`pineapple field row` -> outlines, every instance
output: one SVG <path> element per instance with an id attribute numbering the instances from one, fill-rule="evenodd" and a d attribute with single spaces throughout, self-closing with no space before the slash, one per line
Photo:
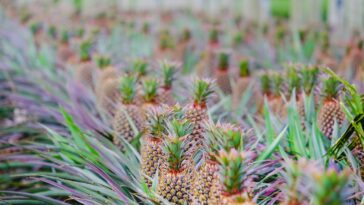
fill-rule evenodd
<path id="1" fill-rule="evenodd" d="M 364 37 L 360 27 L 363 21 L 347 18 L 351 26 L 333 27 L 334 13 L 331 20 L 321 19 L 321 12 L 328 12 L 326 8 L 330 1 L 257 1 L 253 0 L 206 3 L 206 7 L 214 6 L 214 11 L 201 9 L 203 2 L 197 3 L 199 9 L 185 6 L 188 2 L 179 1 L 166 3 L 135 1 L 141 9 L 132 9 L 133 1 L 100 1 L 96 4 L 81 0 L 28 1 L 16 0 L 0 0 L 0 204 L 13 205 L 47 204 L 58 205 L 125 205 L 144 204 L 203 205 L 364 205 L 364 94 Z M 308 14 L 310 6 L 321 4 Z M 363 4 L 354 11 L 360 13 Z M 238 5 L 244 8 L 241 15 Z"/>

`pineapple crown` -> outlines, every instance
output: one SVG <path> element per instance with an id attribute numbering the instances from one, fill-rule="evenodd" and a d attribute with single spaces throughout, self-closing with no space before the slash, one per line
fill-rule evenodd
<path id="1" fill-rule="evenodd" d="M 260 79 L 261 89 L 264 94 L 270 94 L 271 86 L 271 81 L 270 76 L 266 73 L 262 75 L 261 74 Z"/>
<path id="2" fill-rule="evenodd" d="M 174 76 L 176 72 L 177 65 L 172 63 L 167 63 L 169 62 L 165 61 L 161 63 L 162 70 L 163 74 L 163 87 L 166 89 L 170 89 L 174 80 Z"/>
<path id="3" fill-rule="evenodd" d="M 186 41 L 185 42 L 190 40 L 191 38 L 191 33 L 190 29 L 186 28 L 183 30 L 182 37 L 182 41 Z"/>
<path id="4" fill-rule="evenodd" d="M 243 42 L 243 39 L 244 37 L 242 32 L 236 32 L 233 37 L 233 41 L 234 45 L 237 45 Z"/>
<path id="5" fill-rule="evenodd" d="M 338 95 L 340 82 L 333 77 L 330 77 L 324 81 L 323 90 L 324 88 L 325 97 L 329 99 L 333 98 L 335 99 Z"/>
<path id="6" fill-rule="evenodd" d="M 166 130 L 165 127 L 165 121 L 168 115 L 166 110 L 162 107 L 153 107 L 148 110 L 148 115 L 147 113 L 148 119 L 147 117 L 147 122 L 151 136 L 154 138 L 160 138 L 164 135 Z"/>
<path id="7" fill-rule="evenodd" d="M 250 75 L 249 64 L 249 60 L 245 59 L 242 59 L 239 64 L 239 73 L 240 77 L 249 77 Z"/>
<path id="8" fill-rule="evenodd" d="M 206 144 L 206 149 L 210 159 L 214 161 L 217 161 L 218 153 L 220 150 L 229 150 L 231 149 L 242 150 L 243 146 L 243 134 L 237 127 L 233 125 L 228 123 L 222 124 L 219 123 L 215 125 L 216 124 L 210 123 L 206 123 L 206 133 L 205 138 L 207 143 Z"/>
<path id="9" fill-rule="evenodd" d="M 137 81 L 135 76 L 129 75 L 125 75 L 127 76 L 123 76 L 120 81 L 120 88 L 121 96 L 123 103 L 128 104 L 133 103 L 134 98 L 136 94 L 136 85 Z"/>
<path id="10" fill-rule="evenodd" d="M 221 126 L 221 130 L 223 135 L 224 142 L 223 147 L 225 150 L 235 149 L 238 150 L 242 150 L 243 148 L 243 133 L 237 126 L 230 124 L 223 124 L 225 125 Z"/>
<path id="11" fill-rule="evenodd" d="M 48 33 L 51 38 L 55 39 L 57 36 L 57 28 L 53 25 L 51 25 L 48 29 Z"/>
<path id="12" fill-rule="evenodd" d="M 82 38 L 84 36 L 85 32 L 86 31 L 82 28 L 78 28 L 76 31 L 76 36 L 80 38 Z"/>
<path id="13" fill-rule="evenodd" d="M 157 80 L 153 78 L 149 79 L 145 79 L 143 82 L 143 93 L 144 91 L 143 97 L 146 102 L 155 102 L 157 94 L 158 87 L 159 85 Z"/>
<path id="14" fill-rule="evenodd" d="M 221 51 L 218 55 L 218 69 L 223 70 L 227 70 L 229 67 L 229 57 L 230 57 L 228 52 L 224 51 Z"/>
<path id="15" fill-rule="evenodd" d="M 221 150 L 219 154 L 218 160 L 221 166 L 221 170 L 223 189 L 224 194 L 229 195 L 233 195 L 237 193 L 240 193 L 245 190 L 243 190 L 243 183 L 246 178 L 244 171 L 244 163 L 246 158 L 246 154 L 244 152 L 240 152 L 235 149 L 228 150 L 230 151 Z"/>
<path id="16" fill-rule="evenodd" d="M 302 77 L 302 85 L 305 92 L 308 93 L 312 91 L 317 82 L 319 71 L 320 70 L 316 67 L 312 67 L 314 68 L 306 68 L 301 71 Z"/>
<path id="17" fill-rule="evenodd" d="M 84 61 L 90 60 L 90 55 L 92 47 L 92 41 L 90 40 L 86 40 L 82 42 L 79 49 L 80 51 L 80 58 L 83 62 Z"/>
<path id="18" fill-rule="evenodd" d="M 69 42 L 69 34 L 67 30 L 63 30 L 61 34 L 61 43 L 64 43 L 65 44 Z"/>
<path id="19" fill-rule="evenodd" d="M 292 93 L 295 88 L 297 93 L 298 92 L 299 92 L 298 88 L 299 90 L 301 87 L 301 80 L 296 69 L 292 68 L 291 67 L 288 71 L 288 90 L 290 95 Z"/>
<path id="20" fill-rule="evenodd" d="M 281 75 L 277 74 L 276 73 L 273 77 L 272 84 L 273 82 L 273 94 L 276 96 L 280 96 L 281 91 L 282 89 L 283 81 L 283 77 Z"/>
<path id="21" fill-rule="evenodd" d="M 199 79 L 194 82 L 194 104 L 196 105 L 205 106 L 208 98 L 214 91 L 214 85 L 213 81 L 206 79 Z"/>
<path id="22" fill-rule="evenodd" d="M 187 143 L 185 140 L 188 135 L 192 132 L 192 127 L 189 122 L 185 120 L 174 119 L 167 123 L 167 130 L 169 134 L 165 140 L 165 144 L 163 150 L 167 158 L 166 158 L 169 170 L 177 172 L 183 171 L 186 167 L 187 160 L 186 159 L 186 147 Z"/>
<path id="23" fill-rule="evenodd" d="M 210 30 L 209 35 L 209 41 L 210 43 L 214 43 L 218 42 L 219 38 L 219 31 L 215 28 L 214 28 Z"/>
<path id="24" fill-rule="evenodd" d="M 317 183 L 315 183 L 313 196 L 312 201 L 313 199 L 313 204 L 326 204 L 339 205 L 344 204 L 344 200 L 342 194 L 347 183 L 350 174 L 350 170 L 348 168 L 340 173 L 333 169 L 329 169 L 325 171 L 315 172 L 313 175 L 313 180 Z"/>
<path id="25" fill-rule="evenodd" d="M 30 29 L 33 35 L 34 35 L 39 32 L 42 28 L 42 24 L 39 22 L 35 22 L 30 25 Z"/>
<path id="26" fill-rule="evenodd" d="M 148 33 L 150 29 L 150 24 L 148 22 L 144 22 L 143 25 L 142 30 L 144 33 Z"/>
<path id="27" fill-rule="evenodd" d="M 99 68 L 103 69 L 104 68 L 105 68 L 111 64 L 111 59 L 109 57 L 100 55 L 96 55 L 98 56 L 95 56 L 96 62 Z"/>
<path id="28" fill-rule="evenodd" d="M 148 66 L 146 62 L 145 61 L 141 59 L 138 59 L 134 61 L 133 66 L 133 70 L 137 75 L 139 77 L 145 76 L 147 73 L 147 66 Z"/>
<path id="29" fill-rule="evenodd" d="M 164 31 L 161 33 L 159 45 L 161 49 L 167 49 L 171 48 L 171 49 L 175 47 L 173 40 L 173 38 L 169 32 L 168 31 Z"/>

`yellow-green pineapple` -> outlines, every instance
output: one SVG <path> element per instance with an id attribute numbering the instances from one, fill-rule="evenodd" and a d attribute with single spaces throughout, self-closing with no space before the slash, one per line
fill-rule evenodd
<path id="1" fill-rule="evenodd" d="M 203 134 L 205 130 L 203 126 L 204 121 L 208 120 L 207 109 L 207 101 L 209 97 L 213 92 L 214 84 L 211 80 L 203 80 L 199 79 L 194 82 L 194 87 L 193 102 L 192 102 L 186 106 L 186 117 L 191 123 L 193 127 L 192 133 L 187 140 L 189 144 L 188 147 L 191 151 L 190 153 L 193 154 L 196 150 L 202 146 L 204 142 L 204 138 Z"/>
<path id="2" fill-rule="evenodd" d="M 345 118 L 345 115 L 340 106 L 340 103 L 338 94 L 339 90 L 340 82 L 335 79 L 332 76 L 324 81 L 324 87 L 323 89 L 325 96 L 323 100 L 321 108 L 318 115 L 318 121 L 319 127 L 321 131 L 326 137 L 330 138 L 333 133 L 334 125 L 335 121 L 337 122 L 340 127 Z"/>
<path id="3" fill-rule="evenodd" d="M 142 141 L 141 156 L 141 167 L 142 173 L 146 175 L 145 180 L 149 187 L 152 185 L 151 179 L 153 179 L 162 162 L 163 152 L 162 148 L 163 146 L 163 141 L 165 133 L 165 122 L 167 115 L 166 111 L 161 107 L 156 107 L 158 108 L 153 108 L 149 110 L 148 114 L 147 123 L 147 132 Z"/>
<path id="4" fill-rule="evenodd" d="M 115 134 L 113 140 L 116 145 L 122 148 L 122 142 L 120 138 L 124 138 L 127 142 L 131 143 L 135 138 L 141 134 L 143 127 L 143 118 L 139 108 L 134 102 L 135 92 L 136 94 L 136 85 L 137 81 L 135 76 L 129 75 L 122 77 L 120 81 L 120 91 L 122 104 L 118 108 L 114 117 L 113 122 L 113 127 Z"/>

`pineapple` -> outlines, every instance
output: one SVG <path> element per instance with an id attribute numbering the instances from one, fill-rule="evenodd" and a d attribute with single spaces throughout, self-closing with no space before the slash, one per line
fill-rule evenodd
<path id="1" fill-rule="evenodd" d="M 94 78 L 95 66 L 91 60 L 90 51 L 91 53 L 92 42 L 90 41 L 85 41 L 81 43 L 80 48 L 80 61 L 81 61 L 79 66 L 77 69 L 77 79 L 84 85 L 88 87 L 93 89 L 94 87 Z"/>
<path id="2" fill-rule="evenodd" d="M 360 139 L 358 136 L 359 135 L 357 135 L 353 137 L 353 140 L 351 144 L 351 147 L 353 147 L 352 152 L 353 154 L 357 159 L 359 163 L 361 177 L 364 181 L 364 153 L 363 151 L 364 149 Z"/>
<path id="3" fill-rule="evenodd" d="M 175 100 L 173 96 L 172 89 L 172 83 L 173 83 L 176 71 L 177 64 L 170 63 L 166 62 L 162 62 L 161 67 L 162 67 L 163 77 L 163 84 L 160 89 L 159 92 L 159 100 L 162 101 L 160 102 L 168 105 L 172 105 L 175 104 Z"/>
<path id="4" fill-rule="evenodd" d="M 115 145 L 122 148 L 122 143 L 119 138 L 122 137 L 130 143 L 138 143 L 133 141 L 138 139 L 136 137 L 141 135 L 143 127 L 143 118 L 139 108 L 134 102 L 134 100 L 136 89 L 136 81 L 137 83 L 136 77 L 132 76 L 125 76 L 121 78 L 120 87 L 121 99 L 122 103 L 118 109 L 113 119 L 113 127 L 115 134 L 113 140 Z M 133 129 L 136 128 L 136 130 Z"/>
<path id="5" fill-rule="evenodd" d="M 240 149 L 242 146 L 242 132 L 231 124 L 226 124 L 222 125 L 218 124 L 219 125 L 211 125 L 207 126 L 207 133 L 205 136 L 206 145 L 204 146 L 205 150 L 203 163 L 195 173 L 194 182 L 194 189 L 192 193 L 193 195 L 194 204 L 208 204 L 209 198 L 213 198 L 214 199 L 220 196 L 219 190 L 213 190 L 220 185 L 218 173 L 219 171 L 219 166 L 218 161 L 216 157 L 218 156 L 218 151 L 222 148 L 226 150 L 230 150 L 232 148 Z"/>
<path id="6" fill-rule="evenodd" d="M 224 93 L 229 94 L 231 93 L 231 87 L 229 73 L 229 54 L 226 52 L 220 52 L 218 55 L 218 64 L 216 69 L 214 73 L 215 73 L 215 76 L 217 84 L 221 89 Z"/>
<path id="7" fill-rule="evenodd" d="M 247 177 L 244 171 L 245 162 L 247 155 L 243 152 L 237 151 L 236 149 L 232 149 L 229 151 L 221 150 L 219 154 L 218 160 L 220 164 L 221 174 L 220 178 L 222 186 L 221 187 L 221 193 L 220 197 L 216 198 L 217 197 L 211 197 L 208 204 L 215 205 L 246 205 L 255 204 L 251 199 L 248 192 L 244 186 L 244 182 Z"/>
<path id="8" fill-rule="evenodd" d="M 173 52 L 176 46 L 174 40 L 172 36 L 168 30 L 164 30 L 162 31 L 161 32 L 159 41 L 159 45 L 156 52 L 154 53 L 156 54 L 155 58 L 158 59 L 165 59 L 172 60 L 173 58 Z"/>
<path id="9" fill-rule="evenodd" d="M 323 103 L 318 115 L 318 122 L 321 132 L 327 137 L 331 139 L 331 136 L 333 132 L 334 125 L 335 119 L 338 124 L 340 126 L 341 126 L 343 122 L 345 117 L 344 113 L 341 108 L 340 105 L 338 97 L 339 87 L 340 83 L 335 79 L 331 77 L 324 81 L 324 88 L 325 98 L 323 99 Z"/>
<path id="10" fill-rule="evenodd" d="M 181 204 L 190 203 L 190 195 L 192 174 L 191 169 L 191 162 L 188 157 L 188 152 L 186 147 L 187 143 L 186 139 L 190 134 L 192 130 L 190 124 L 188 121 L 175 120 L 169 122 L 167 126 L 169 134 L 166 138 L 164 143 L 163 152 L 165 156 L 164 159 L 164 166 L 161 171 L 162 171 L 157 188 L 157 194 L 162 197 L 169 202 L 173 204 Z"/>
<path id="11" fill-rule="evenodd" d="M 232 94 L 232 107 L 235 112 L 237 110 L 242 99 L 242 97 L 244 93 L 248 87 L 250 85 L 251 81 L 249 66 L 249 61 L 246 59 L 244 59 L 240 61 L 239 66 L 239 77 L 236 82 L 235 86 L 233 87 Z"/>
<path id="12" fill-rule="evenodd" d="M 99 86 L 102 86 L 98 89 L 97 98 L 102 110 L 103 109 L 109 115 L 113 117 L 114 116 L 117 105 L 120 100 L 120 93 L 119 91 L 120 79 L 116 78 L 110 78 L 112 79 L 107 79 L 104 83 Z"/>
<path id="13" fill-rule="evenodd" d="M 153 108 L 149 110 L 148 114 L 147 125 L 147 135 L 143 139 L 141 151 L 141 168 L 142 172 L 147 176 L 145 180 L 150 188 L 152 184 L 151 180 L 155 175 L 160 166 L 163 155 L 162 147 L 163 145 L 163 138 L 165 134 L 165 125 L 166 111 L 160 107 L 156 107 L 158 108 Z"/>
<path id="14" fill-rule="evenodd" d="M 186 106 L 186 118 L 190 121 L 193 126 L 193 129 L 192 133 L 187 140 L 189 143 L 188 148 L 191 149 L 191 153 L 194 153 L 194 150 L 196 150 L 203 145 L 204 138 L 203 134 L 205 130 L 202 123 L 208 119 L 207 110 L 207 102 L 208 98 L 213 92 L 213 87 L 214 85 L 212 81 L 208 80 L 196 80 L 194 83 L 194 93 L 193 102 Z"/>

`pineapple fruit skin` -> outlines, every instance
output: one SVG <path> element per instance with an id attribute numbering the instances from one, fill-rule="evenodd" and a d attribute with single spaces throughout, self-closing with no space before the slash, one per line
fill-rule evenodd
<path id="1" fill-rule="evenodd" d="M 158 138 L 158 139 L 151 137 L 145 137 L 143 141 L 141 152 L 141 168 L 143 173 L 151 178 L 153 178 L 160 167 L 163 155 L 162 146 L 163 142 L 162 140 Z M 149 179 L 145 179 L 146 182 L 149 187 L 151 187 L 152 183 Z"/>
<path id="2" fill-rule="evenodd" d="M 203 126 L 203 122 L 208 119 L 207 111 L 206 108 L 200 107 L 201 106 L 196 106 L 190 105 L 192 106 L 189 106 L 186 112 L 186 119 L 193 125 L 193 129 L 191 134 L 190 134 L 188 139 L 189 143 L 187 147 L 187 150 L 192 154 L 201 147 L 203 146 L 204 142 L 204 138 L 203 134 L 205 130 Z"/>
<path id="3" fill-rule="evenodd" d="M 119 137 L 123 137 L 124 138 L 129 142 L 130 142 L 134 139 L 135 135 L 134 131 L 128 119 L 126 114 L 128 114 L 131 120 L 132 120 L 139 132 L 143 129 L 143 119 L 138 106 L 132 104 L 128 104 L 126 105 L 122 105 L 117 112 L 113 120 L 113 127 L 115 134 L 114 138 L 113 139 L 114 144 L 118 146 L 120 148 L 122 148 L 122 143 L 119 138 Z"/>
<path id="4" fill-rule="evenodd" d="M 211 191 L 213 186 L 218 186 L 219 181 L 218 178 L 218 173 L 219 167 L 217 163 L 208 161 L 201 167 L 196 171 L 194 179 L 194 189 L 192 193 L 193 195 L 193 204 L 197 204 L 206 205 L 211 204 L 208 202 L 210 197 Z"/>
<path id="5" fill-rule="evenodd" d="M 319 127 L 321 131 L 326 137 L 331 138 L 333 131 L 335 120 L 336 120 L 339 126 L 342 125 L 343 122 L 345 118 L 345 114 L 344 113 L 341 109 L 339 102 L 335 100 L 328 100 L 324 101 L 323 105 L 319 112 L 318 117 L 318 121 Z"/>
<path id="6" fill-rule="evenodd" d="M 95 74 L 94 64 L 91 62 L 82 62 L 78 68 L 77 67 L 77 71 L 76 76 L 79 82 L 88 87 L 94 89 L 94 72 Z"/>
<path id="7" fill-rule="evenodd" d="M 116 108 L 117 102 L 119 102 L 121 97 L 119 91 L 118 92 L 119 80 L 117 79 L 107 79 L 101 86 L 97 94 L 97 98 L 102 109 L 106 111 L 110 116 L 114 116 Z"/>
<path id="8" fill-rule="evenodd" d="M 186 203 L 189 204 L 191 200 L 190 199 L 191 181 L 192 175 L 191 177 L 191 172 L 185 170 L 181 172 L 166 172 L 162 173 L 157 187 L 157 193 L 166 200 L 176 205 L 182 205 Z"/>
<path id="9" fill-rule="evenodd" d="M 172 89 L 163 89 L 163 88 L 159 90 L 158 99 L 161 102 L 159 103 L 165 104 L 171 106 L 175 104 L 176 102 L 173 96 L 173 94 Z"/>
<path id="10" fill-rule="evenodd" d="M 357 158 L 359 162 L 361 178 L 364 180 L 364 149 L 358 137 L 359 136 L 355 136 L 355 146 L 353 150 L 352 151 L 353 155 Z"/>
<path id="11" fill-rule="evenodd" d="M 256 205 L 250 198 L 246 192 L 242 192 L 244 193 L 239 193 L 235 195 L 226 196 L 224 195 L 221 196 L 221 205 Z"/>
<path id="12" fill-rule="evenodd" d="M 228 70 L 223 70 L 216 69 L 215 74 L 216 83 L 225 94 L 230 94 L 232 93 L 232 89 L 231 87 L 229 74 Z"/>

